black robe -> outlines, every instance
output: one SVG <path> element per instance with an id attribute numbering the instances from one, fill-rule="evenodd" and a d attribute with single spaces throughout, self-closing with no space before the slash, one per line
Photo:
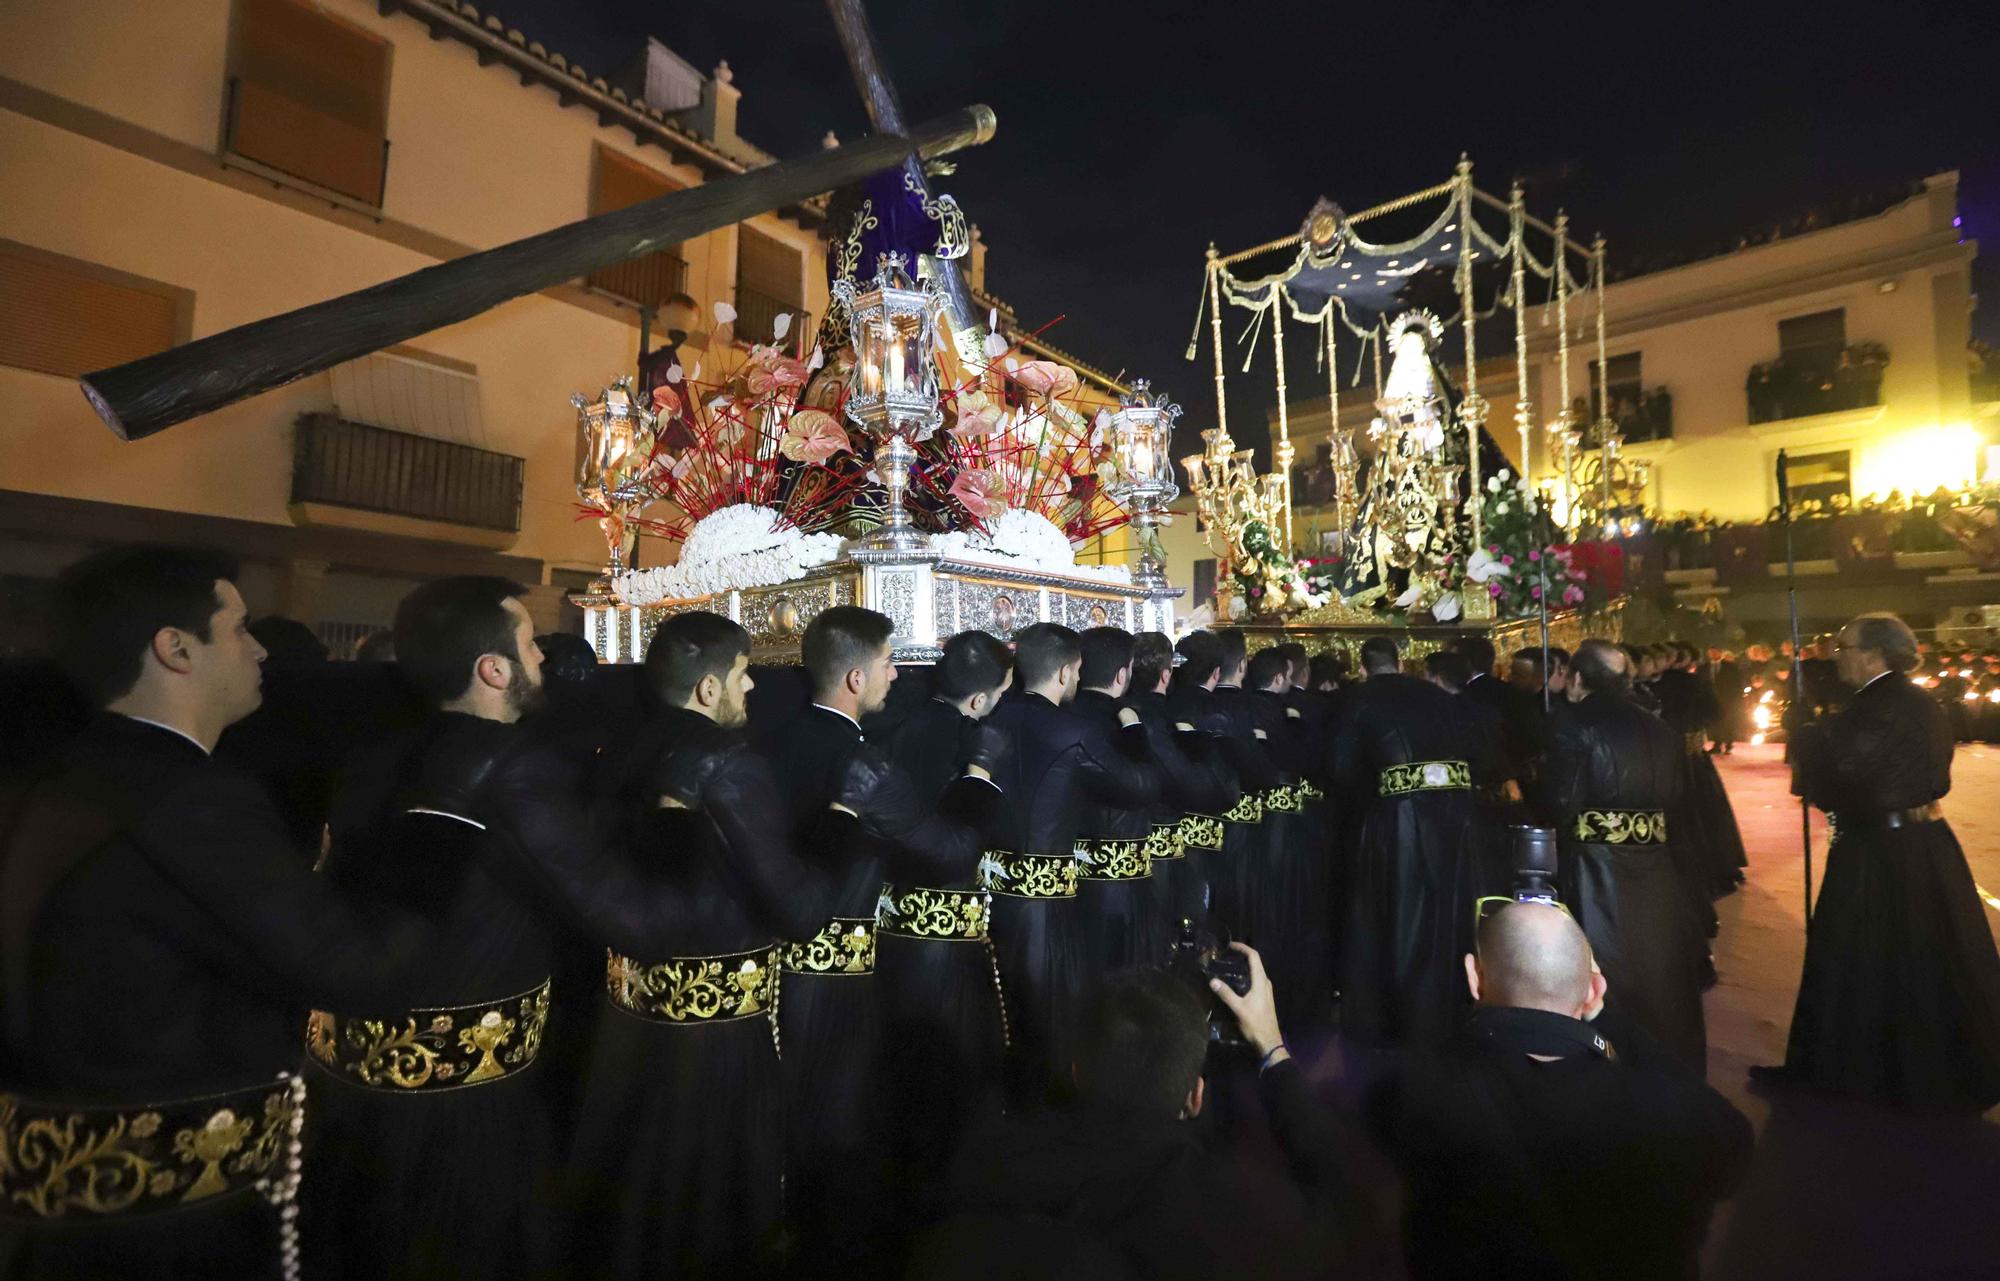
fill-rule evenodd
<path id="1" fill-rule="evenodd" d="M 27 1101 L 124 1112 L 263 1086 L 300 1067 L 301 1007 L 314 1002 L 361 1008 L 394 999 L 398 975 L 426 942 L 421 924 L 399 914 L 356 910 L 323 878 L 310 874 L 310 853 L 290 847 L 285 823 L 262 789 L 174 731 L 106 712 L 95 717 L 39 775 L 29 775 L 0 799 L 0 1087 Z M 171 1200 L 171 1213 L 99 1213 L 70 1185 L 44 1204 L 61 1217 L 23 1213 L 20 1150 L 0 1162 L 0 1252 L 14 1277 L 275 1277 L 279 1269 L 279 1215 L 247 1183 L 184 1206 L 195 1170 L 175 1157 L 171 1128 L 143 1140 L 159 1147 L 151 1171 L 106 1171 L 113 1192 L 140 1174 L 134 1210 Z M 280 1131 L 257 1170 L 283 1175 L 287 1138 Z M 25 1104 L 0 1126 L 9 1147 L 24 1140 Z M 88 1112 L 78 1138 L 109 1122 L 107 1112 Z M 240 1157 L 267 1136 L 247 1133 Z"/>
<path id="2" fill-rule="evenodd" d="M 1835 832 L 1808 936 L 1803 976 L 1789 1034 L 1786 1071 L 1807 1082 L 1896 1101 L 1978 1112 L 2000 1101 L 2000 963 L 1964 855 L 1949 824 L 1940 819 L 1889 826 L 1884 815 L 1930 805 L 1949 791 L 1953 740 L 1948 716 L 1904 675 L 1891 673 L 1863 687 L 1834 717 L 1800 730 L 1795 743 L 1795 789 L 1833 816 Z"/>
<path id="3" fill-rule="evenodd" d="M 1663 719 L 1683 736 L 1685 768 L 1683 805 L 1691 844 L 1699 856 L 1694 868 L 1698 872 L 1703 892 L 1712 897 L 1731 892 L 1741 880 L 1747 857 L 1734 811 L 1716 768 L 1705 749 L 1705 731 L 1721 714 L 1712 683 L 1691 671 L 1670 668 L 1655 681 Z"/>
<path id="4" fill-rule="evenodd" d="M 1023 895 L 1021 879 L 988 875 L 993 895 L 993 935 L 1009 1009 L 1019 1093 L 1032 1096 L 1068 1077 L 1074 1011 L 1084 970 L 1074 887 L 1074 841 L 1081 831 L 1083 805 L 1087 800 L 1132 807 L 1150 804 L 1158 793 L 1152 775 L 1139 763 L 1144 751 L 1143 728 L 1121 728 L 1116 739 L 1101 732 L 1076 712 L 1031 692 L 1005 701 L 992 715 L 993 722 L 1012 736 L 1013 750 L 1002 766 L 1000 781 L 1006 797 L 1004 850 L 1037 858 L 1049 882 L 1069 885 L 1069 893 Z"/>
<path id="5" fill-rule="evenodd" d="M 1702 921 L 1675 853 L 1673 818 L 1680 811 L 1684 763 L 1680 737 L 1655 715 L 1616 695 L 1599 693 L 1563 707 L 1554 728 L 1546 783 L 1561 837 L 1558 883 L 1562 897 L 1588 937 L 1609 989 L 1608 1001 L 1698 1073 L 1705 1069 L 1705 1037 L 1701 999 L 1701 964 L 1705 951 Z M 1628 816 L 1667 814 L 1667 840 L 1662 841 Z"/>
<path id="6" fill-rule="evenodd" d="M 1214 914 L 1234 937 L 1249 939 L 1253 926 L 1251 897 L 1260 864 L 1267 861 L 1269 844 L 1262 816 L 1262 802 L 1268 792 L 1283 781 L 1265 743 L 1257 737 L 1257 716 L 1248 691 L 1238 686 L 1219 685 L 1207 697 L 1207 704 L 1221 724 L 1220 746 L 1235 768 L 1241 785 L 1243 801 L 1226 821 L 1223 852 L 1213 863 L 1211 883 Z"/>
<path id="7" fill-rule="evenodd" d="M 606 977 L 613 999 L 602 1020 L 580 1106 L 571 1166 L 577 1220 L 570 1261 L 575 1275 L 614 1278 L 638 1275 L 755 1276 L 767 1274 L 778 1242 L 784 1165 L 782 1076 L 769 985 L 752 1011 L 735 1017 L 670 1020 L 637 1014 L 617 997 L 638 982 L 630 967 L 615 964 Z M 773 958 L 785 940 L 811 936 L 825 922 L 831 897 L 823 879 L 793 851 L 779 788 L 766 762 L 747 747 L 740 733 L 721 729 L 696 712 L 670 708 L 648 725 L 617 765 L 613 823 L 634 866 L 687 904 L 686 926 L 655 955 L 628 958 L 642 970 L 684 958 Z M 698 811 L 661 810 L 651 781 L 661 763 L 681 752 L 711 759 L 712 767 Z"/>
<path id="8" fill-rule="evenodd" d="M 1338 799 L 1359 815 L 1348 862 L 1341 958 L 1341 1026 L 1343 1033 L 1368 1043 L 1437 1044 L 1450 1036 L 1468 999 L 1461 958 L 1469 948 L 1475 900 L 1497 886 L 1483 858 L 1469 749 L 1474 746 L 1454 696 L 1424 680 L 1396 673 L 1375 674 L 1344 694 L 1331 747 Z"/>
<path id="9" fill-rule="evenodd" d="M 1287 1010 L 1299 1021 L 1325 1021 L 1331 1000 L 1331 961 L 1327 954 L 1328 862 L 1317 808 L 1309 812 L 1300 786 L 1308 772 L 1307 760 L 1316 753 L 1323 758 L 1324 744 L 1309 742 L 1304 714 L 1277 691 L 1251 691 L 1249 701 L 1260 744 L 1278 774 L 1278 782 L 1267 794 L 1258 863 L 1248 884 L 1247 936 L 1260 952 L 1275 986 L 1287 994 Z"/>
<path id="10" fill-rule="evenodd" d="M 1149 755 L 1161 773 L 1162 793 L 1152 812 L 1152 825 L 1170 856 L 1153 860 L 1153 883 L 1165 929 L 1172 933 L 1183 920 L 1199 920 L 1208 912 L 1208 851 L 1185 841 L 1182 820 L 1191 815 L 1215 821 L 1240 800 L 1240 789 L 1211 732 L 1179 718 L 1165 693 L 1130 694 L 1126 701 L 1140 717 L 1147 737 Z"/>
<path id="11" fill-rule="evenodd" d="M 1078 913 L 1084 942 L 1082 980 L 1086 985 L 1103 974 L 1142 964 L 1162 963 L 1165 927 L 1150 870 L 1143 878 L 1115 880 L 1094 879 L 1092 868 L 1079 867 Z M 1143 847 L 1152 827 L 1153 803 L 1131 806 L 1086 800 L 1081 819 L 1080 857 L 1102 853 L 1097 842 L 1109 841 Z M 1105 737 L 1115 736 L 1120 729 L 1120 704 L 1106 691 L 1081 690 L 1071 706 Z M 1160 787 L 1159 769 L 1150 759 L 1149 751 L 1145 768 L 1151 773 L 1155 801 Z"/>

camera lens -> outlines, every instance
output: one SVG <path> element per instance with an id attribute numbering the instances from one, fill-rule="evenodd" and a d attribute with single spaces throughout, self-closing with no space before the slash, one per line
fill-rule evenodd
<path id="1" fill-rule="evenodd" d="M 1539 879 L 1553 877 L 1556 873 L 1558 844 L 1556 830 L 1549 828 L 1520 825 L 1512 827 L 1514 864 L 1517 875 Z"/>

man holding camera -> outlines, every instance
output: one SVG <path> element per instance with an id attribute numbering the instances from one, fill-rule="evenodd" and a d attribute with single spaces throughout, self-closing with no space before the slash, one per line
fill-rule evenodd
<path id="1" fill-rule="evenodd" d="M 1372 1094 L 1368 1109 L 1373 1130 L 1407 1182 L 1404 1234 L 1410 1275 L 1417 1281 L 1445 1278 L 1691 1278 L 1713 1208 L 1742 1179 L 1752 1151 L 1752 1127 L 1736 1109 L 1633 1025 L 1605 1011 L 1606 984 L 1581 928 L 1554 901 L 1487 900 L 1464 971 L 1477 1006 L 1449 1053 L 1415 1059 Z"/>
<path id="2" fill-rule="evenodd" d="M 1210 999 L 1177 973 L 1143 968 L 1109 976 L 1087 1000 L 1073 1070 L 1079 1100 L 1072 1107 L 1010 1119 L 970 1142 L 951 1174 L 949 1198 L 956 1215 L 919 1246 L 916 1260 L 996 1246 L 1017 1251 L 1058 1222 L 1111 1249 L 1134 1275 L 1152 1278 L 1323 1276 L 1352 1254 L 1368 1226 L 1387 1221 L 1376 1198 L 1383 1186 L 1360 1139 L 1316 1096 L 1283 1042 L 1272 987 L 1256 951 L 1237 942 L 1250 979 L 1241 996 L 1220 978 L 1206 981 L 1220 1019 L 1235 1019 L 1247 1043 L 1241 1069 L 1257 1072 L 1257 1086 L 1291 1177 L 1210 1154 L 1194 1121 L 1205 1109 L 1210 1053 Z M 1016 1264 L 1054 1264 L 1056 1259 L 1019 1259 Z"/>

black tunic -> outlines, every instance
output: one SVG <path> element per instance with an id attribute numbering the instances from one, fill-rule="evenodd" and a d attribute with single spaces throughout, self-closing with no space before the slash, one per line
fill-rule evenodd
<path id="1" fill-rule="evenodd" d="M 1735 814 L 1717 770 L 1704 745 L 1705 729 L 1719 718 L 1720 710 L 1712 683 L 1691 671 L 1672 669 L 1662 673 L 1655 683 L 1663 719 L 1683 737 L 1685 778 L 1683 804 L 1690 845 L 1698 857 L 1693 867 L 1699 874 L 1702 891 L 1711 897 L 1732 891 L 1748 862 Z"/>
<path id="2" fill-rule="evenodd" d="M 1178 830 L 1182 817 L 1191 814 L 1216 817 L 1233 807 L 1241 797 L 1235 777 L 1216 744 L 1214 734 L 1178 717 L 1165 693 L 1147 693 L 1128 696 L 1127 702 L 1139 715 L 1147 737 L 1148 753 L 1161 773 L 1162 793 L 1151 818 L 1156 829 L 1171 824 Z M 1181 856 L 1153 862 L 1153 883 L 1165 925 L 1170 931 L 1182 920 L 1200 919 L 1208 910 L 1208 851 L 1175 841 Z"/>
<path id="3" fill-rule="evenodd" d="M 1349 861 L 1341 960 L 1341 1028 L 1362 1041 L 1437 1044 L 1450 1035 L 1467 1000 L 1461 957 L 1469 948 L 1474 900 L 1496 888 L 1478 841 L 1478 807 L 1471 787 L 1470 738 L 1455 697 L 1427 681 L 1396 673 L 1375 674 L 1344 695 L 1332 746 L 1333 768 L 1340 799 L 1360 816 Z"/>
<path id="4" fill-rule="evenodd" d="M 422 946 L 425 934 L 415 920 L 351 909 L 325 879 L 309 874 L 310 853 L 290 848 L 283 820 L 260 788 L 173 731 L 107 712 L 94 718 L 40 777 L 0 799 L 0 1008 L 5 1018 L 0 1083 L 30 1100 L 121 1108 L 197 1098 L 260 1085 L 300 1066 L 300 1008 L 307 1003 L 363 1006 L 393 998 L 398 971 Z M 277 1216 L 247 1188 L 162 1215 L 102 1218 L 79 1208 L 58 1220 L 27 1222 L 0 1212 L 0 1246 L 13 1237 L 12 1275 L 32 1277 L 143 1275 L 154 1277 L 276 1276 L 279 1262 Z"/>
<path id="5" fill-rule="evenodd" d="M 1136 879 L 1115 880 L 1091 879 L 1090 871 L 1080 867 L 1078 901 L 1086 984 L 1099 976 L 1139 964 L 1159 964 L 1163 958 L 1164 923 L 1151 875 Z M 1152 828 L 1153 804 L 1130 806 L 1094 801 L 1084 802 L 1080 832 L 1086 842 L 1105 840 L 1135 843 L 1142 847 Z M 1115 736 L 1120 729 L 1119 703 L 1103 690 L 1082 690 L 1072 705 L 1103 737 Z M 1159 770 L 1148 758 L 1145 768 L 1150 772 L 1155 799 L 1160 787 Z"/>
<path id="6" fill-rule="evenodd" d="M 761 1275 L 768 1269 L 779 1226 L 784 1158 L 782 1076 L 769 1009 L 748 1017 L 663 1022 L 614 1003 L 605 1011 L 582 1100 L 571 1165 L 578 1210 L 572 1260 L 579 1275 L 623 1278 L 638 1275 Z M 830 896 L 821 879 L 792 849 L 779 790 L 768 766 L 735 732 L 721 729 L 696 712 L 670 708 L 631 745 L 618 771 L 618 832 L 636 869 L 682 899 L 688 909 L 684 929 L 660 944 L 663 955 L 632 957 L 641 964 L 679 958 L 731 956 L 774 949 L 782 940 L 809 936 L 826 920 Z M 712 762 L 698 811 L 663 811 L 649 782 L 660 762 L 682 751 Z"/>
<path id="7" fill-rule="evenodd" d="M 1554 728 L 1546 785 L 1562 838 L 1558 883 L 1562 896 L 1588 937 L 1609 988 L 1608 1001 L 1698 1072 L 1705 1069 L 1705 1049 L 1700 968 L 1705 949 L 1702 924 L 1673 850 L 1673 816 L 1679 812 L 1684 765 L 1680 737 L 1657 716 L 1615 695 L 1595 694 L 1579 703 L 1565 704 Z M 1667 814 L 1668 841 L 1627 840 L 1618 820 L 1601 821 L 1594 814 Z"/>
<path id="8" fill-rule="evenodd" d="M 1073 866 L 1074 842 L 1081 830 L 1083 802 L 1090 800 L 1125 806 L 1149 805 L 1158 794 L 1152 778 L 1136 759 L 1145 750 L 1142 728 L 1121 729 L 1117 740 L 1103 734 L 1077 713 L 1033 692 L 1005 701 L 992 715 L 993 722 L 1012 736 L 1013 750 L 1002 767 L 1001 787 L 1006 796 L 1004 850 L 1056 861 L 1049 867 Z M 1024 897 L 1012 881 L 994 881 L 993 935 L 1009 1008 L 1014 1050 L 1021 1068 L 1020 1089 L 1031 1094 L 1068 1076 L 1072 1016 L 1083 968 L 1074 895 Z"/>
<path id="9" fill-rule="evenodd" d="M 1252 931 L 1252 886 L 1258 879 L 1259 865 L 1269 860 L 1267 829 L 1261 817 L 1226 820 L 1224 846 L 1220 857 L 1214 861 L 1211 882 L 1214 914 L 1234 937 L 1249 939 Z M 1262 797 L 1283 780 L 1266 744 L 1258 736 L 1257 715 L 1249 692 L 1238 686 L 1217 686 L 1206 701 L 1221 727 L 1220 745 L 1236 770 L 1244 797 L 1261 803 Z"/>
<path id="10" fill-rule="evenodd" d="M 1788 1042 L 1786 1072 L 1812 1083 L 1904 1102 L 1976 1112 L 2000 1102 L 2000 963 L 1960 845 L 1943 819 L 1887 826 L 1884 815 L 1928 805 L 1949 792 L 1953 740 L 1947 715 L 1905 676 L 1891 673 L 1865 686 L 1832 718 L 1801 729 L 1795 741 L 1795 788 L 1834 817 L 1835 832 L 1807 941 L 1804 971 Z"/>
<path id="11" fill-rule="evenodd" d="M 1306 762 L 1316 754 L 1324 758 L 1324 744 L 1308 741 L 1305 716 L 1278 691 L 1253 691 L 1248 696 L 1255 726 L 1262 736 L 1257 740 L 1278 773 L 1278 782 L 1265 807 L 1258 861 L 1247 886 L 1247 936 L 1261 954 L 1275 986 L 1287 994 L 1287 1008 L 1299 1021 L 1325 1019 L 1331 999 L 1331 970 L 1326 919 L 1331 907 L 1328 886 L 1329 862 L 1317 809 L 1309 814 L 1298 788 L 1310 769 Z"/>

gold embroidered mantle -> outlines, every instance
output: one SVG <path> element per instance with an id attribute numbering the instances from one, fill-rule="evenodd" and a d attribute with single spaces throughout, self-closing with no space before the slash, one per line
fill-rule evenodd
<path id="1" fill-rule="evenodd" d="M 1184 816 L 1178 823 L 1178 834 L 1183 850 L 1194 849 L 1209 851 L 1219 851 L 1224 844 L 1224 830 L 1222 818 L 1214 816 L 1189 813 Z"/>
<path id="2" fill-rule="evenodd" d="M 1576 840 L 1586 843 L 1618 845 L 1652 845 L 1668 843 L 1666 812 L 1653 810 L 1585 810 L 1578 814 L 1574 828 Z"/>
<path id="3" fill-rule="evenodd" d="M 608 950 L 607 987 L 610 1002 L 621 1010 L 649 1019 L 673 1023 L 720 1022 L 774 1013 L 779 993 L 780 945 L 740 953 L 670 959 L 648 965 Z"/>
<path id="4" fill-rule="evenodd" d="M 948 941 L 982 941 L 987 938 L 990 921 L 990 894 L 983 890 L 959 890 L 916 887 L 901 890 L 889 885 L 878 908 L 877 926 L 880 932 L 906 937 Z"/>
<path id="5" fill-rule="evenodd" d="M 1075 897 L 1079 870 L 1074 855 L 1031 855 L 1002 850 L 988 851 L 983 862 L 988 887 L 992 893 L 1013 897 L 1048 899 Z"/>
<path id="6" fill-rule="evenodd" d="M 128 1107 L 75 1107 L 45 1104 L 0 1093 L 0 1217 L 52 1220 L 71 1216 L 134 1216 L 172 1209 L 253 1188 L 271 1172 L 289 1143 L 294 1112 L 293 1079 L 288 1076 L 271 1083 L 200 1099 Z"/>
<path id="7" fill-rule="evenodd" d="M 1384 768 L 1379 776 L 1378 791 L 1381 796 L 1390 797 L 1428 791 L 1469 789 L 1471 785 L 1471 771 L 1468 763 L 1463 761 L 1431 761 L 1400 764 Z"/>
<path id="8" fill-rule="evenodd" d="M 788 946 L 784 960 L 784 967 L 793 973 L 819 975 L 861 976 L 874 973 L 876 960 L 875 921 L 871 918 L 836 918 L 831 919 L 812 939 Z"/>
<path id="9" fill-rule="evenodd" d="M 443 1090 L 490 1082 L 527 1068 L 538 1054 L 549 1008 L 550 985 L 547 980 L 532 990 L 499 1000 L 449 1008 L 423 1008 L 386 1017 L 342 1016 L 321 1009 L 310 1012 L 305 1046 L 314 1060 L 345 1081 L 370 1088 L 402 1092 Z"/>
<path id="10" fill-rule="evenodd" d="M 1145 852 L 1149 861 L 1173 860 L 1185 858 L 1180 823 L 1154 824 L 1145 841 Z"/>
<path id="11" fill-rule="evenodd" d="M 1152 870 L 1146 851 L 1146 841 L 1141 839 L 1096 838 L 1076 838 L 1073 847 L 1078 866 L 1078 879 L 1092 881 L 1122 881 L 1144 879 L 1151 876 Z"/>

